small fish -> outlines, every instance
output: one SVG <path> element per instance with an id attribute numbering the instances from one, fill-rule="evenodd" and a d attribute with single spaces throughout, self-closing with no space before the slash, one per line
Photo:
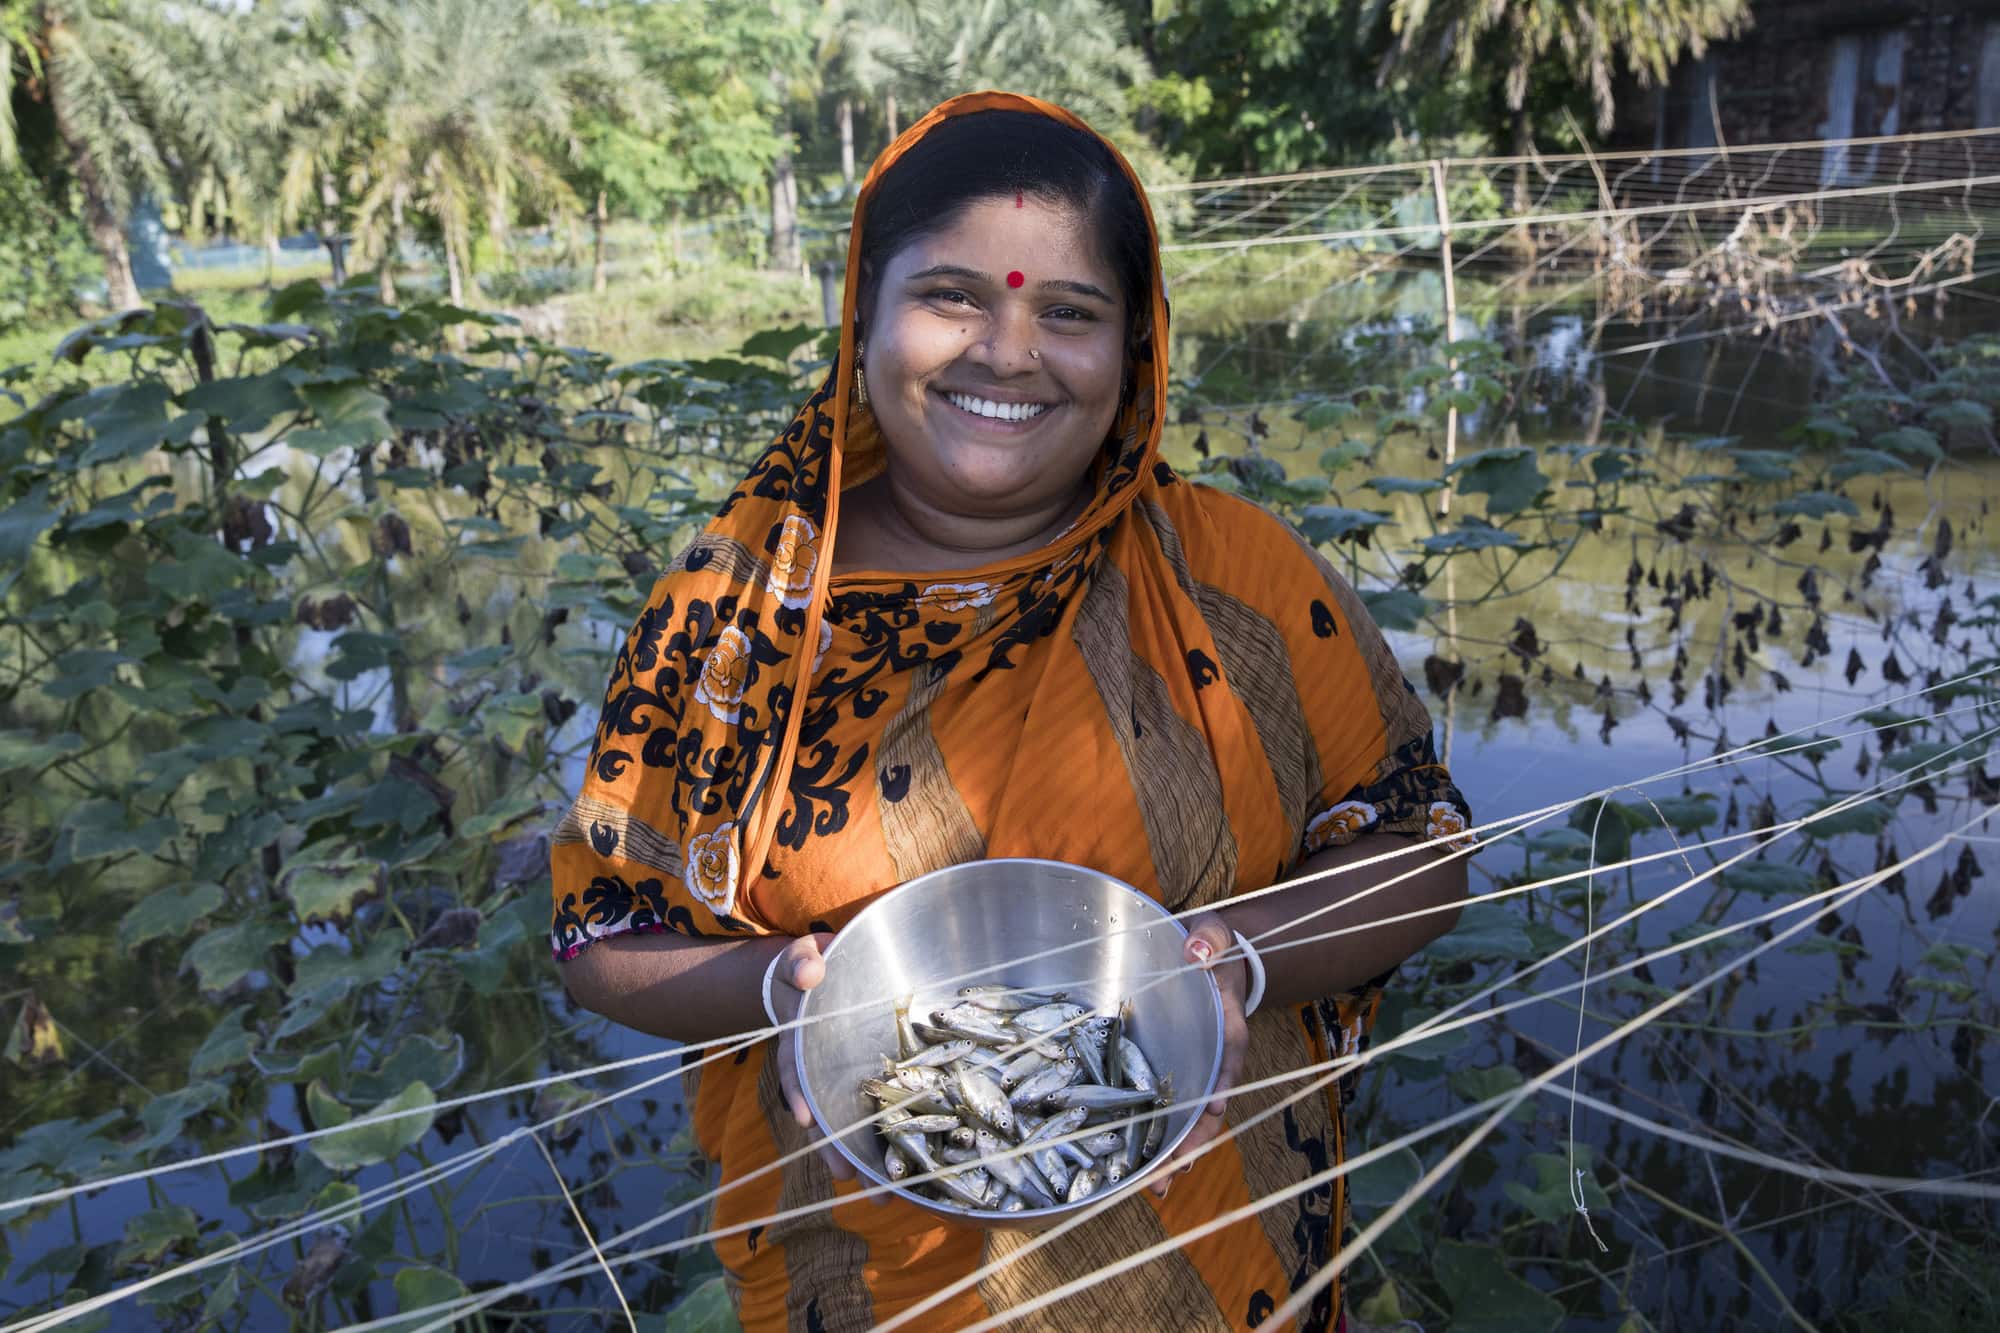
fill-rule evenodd
<path id="1" fill-rule="evenodd" d="M 1059 1088 L 1044 1099 L 1047 1105 L 1056 1109 L 1082 1107 L 1095 1111 L 1127 1109 L 1158 1104 L 1159 1100 L 1156 1093 L 1108 1087 L 1101 1084 L 1089 1083 Z"/>
<path id="2" fill-rule="evenodd" d="M 1158 1086 L 1158 1080 L 1150 1064 L 1138 1046 L 1128 1038 L 1120 1037 L 1115 1044 L 1118 1054 L 1118 1063 L 1121 1076 L 1119 1081 L 1137 1090 L 1144 1091 L 1155 1091 Z"/>
<path id="3" fill-rule="evenodd" d="M 932 1023 L 952 1036 L 989 1044 L 1010 1045 L 1017 1039 L 1013 1031 L 991 1012 L 969 1004 L 962 1004 L 933 1012 Z"/>
<path id="4" fill-rule="evenodd" d="M 897 1069 L 902 1070 L 923 1067 L 939 1067 L 967 1057 L 975 1051 L 977 1045 L 971 1040 L 960 1039 L 925 1048 L 898 1062 Z"/>
<path id="5" fill-rule="evenodd" d="M 1017 1012 L 1029 1010 L 1062 1000 L 1066 992 L 1042 992 L 1016 989 L 999 985 L 970 985 L 960 989 L 959 994 L 965 1000 L 982 1007 L 1002 1012 Z"/>
<path id="6" fill-rule="evenodd" d="M 1036 1105 L 1053 1092 L 1071 1085 L 1081 1076 L 1082 1070 L 1077 1061 L 1072 1059 L 1046 1067 L 1021 1084 L 1011 1095 L 1011 1101 L 1017 1105 Z"/>
<path id="7" fill-rule="evenodd" d="M 1010 1147 L 990 1131 L 979 1131 L 977 1144 L 985 1169 L 1004 1185 L 1040 1207 L 1054 1206 L 1055 1201 L 1027 1163 L 1024 1155 L 1010 1155 Z"/>
<path id="8" fill-rule="evenodd" d="M 1003 1090 L 1011 1091 L 1025 1079 L 1049 1063 L 1049 1058 L 1036 1049 L 1030 1048 L 1009 1059 L 1001 1069 L 1000 1080 Z"/>
<path id="9" fill-rule="evenodd" d="M 1019 1122 L 1023 1129 L 1023 1145 L 1060 1138 L 1072 1133 L 1083 1126 L 1090 1112 L 1082 1108 L 1074 1108 L 1037 1122 L 1033 1116 L 1019 1116 Z"/>
<path id="10" fill-rule="evenodd" d="M 1117 1130 L 1105 1130 L 1082 1139 L 1078 1144 L 1079 1149 L 1094 1159 L 1106 1156 L 1122 1148 L 1122 1137 Z"/>
<path id="11" fill-rule="evenodd" d="M 1015 1126 L 1014 1117 L 1008 1097 L 993 1080 L 981 1073 L 961 1066 L 957 1072 L 955 1086 L 966 1106 L 974 1115 L 1000 1133 L 1012 1137 Z"/>
<path id="12" fill-rule="evenodd" d="M 1074 1172 L 1072 1166 L 1060 1151 L 1053 1147 L 1042 1146 L 1028 1156 L 1054 1195 L 1061 1198 L 1065 1195 Z"/>
<path id="13" fill-rule="evenodd" d="M 1107 1083 L 1104 1057 L 1105 1021 L 1100 1019 L 1085 1023 L 1072 1030 L 1069 1035 L 1070 1044 L 1094 1083 L 1103 1084 Z"/>
<path id="14" fill-rule="evenodd" d="M 1088 1011 L 1082 1006 L 1058 1003 L 1045 1005 L 1013 1015 L 1012 1020 L 1017 1027 L 1027 1031 L 1045 1035 L 1055 1032 L 1083 1017 Z"/>
<path id="15" fill-rule="evenodd" d="M 1097 1016 L 1058 992 L 967 986 L 956 1000 L 916 1017 L 914 996 L 895 1000 L 895 1058 L 883 1056 L 881 1074 L 860 1079 L 859 1090 L 876 1105 L 884 1175 L 935 1201 L 971 1210 L 1016 1212 L 1082 1201 L 1129 1177 L 1157 1153 L 1163 1141 L 1166 1116 L 1151 1110 L 1172 1100 L 1165 1078 L 1154 1088 L 1152 1067 L 1131 1036 L 1131 1003 Z M 1107 1116 L 1130 1123 L 1085 1131 L 1092 1119 Z"/>

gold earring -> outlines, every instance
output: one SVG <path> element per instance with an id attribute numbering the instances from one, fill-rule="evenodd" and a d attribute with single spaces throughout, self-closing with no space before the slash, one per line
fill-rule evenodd
<path id="1" fill-rule="evenodd" d="M 865 354 L 865 345 L 857 343 L 854 365 L 855 379 L 855 401 L 858 406 L 865 408 L 868 404 L 868 394 L 862 362 Z"/>

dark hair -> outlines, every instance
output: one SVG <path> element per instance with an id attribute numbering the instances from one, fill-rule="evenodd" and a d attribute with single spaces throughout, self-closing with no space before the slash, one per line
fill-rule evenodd
<path id="1" fill-rule="evenodd" d="M 1100 254 L 1112 267 L 1124 302 L 1130 337 L 1139 338 L 1149 306 L 1152 259 L 1148 224 L 1136 190 L 1106 145 L 1094 135 L 1036 112 L 989 110 L 953 117 L 933 128 L 877 180 L 867 206 L 861 255 L 860 309 L 872 310 L 879 280 L 891 259 L 905 247 L 950 226 L 968 206 L 986 199 L 1020 193 L 1071 207 L 1095 223 Z"/>

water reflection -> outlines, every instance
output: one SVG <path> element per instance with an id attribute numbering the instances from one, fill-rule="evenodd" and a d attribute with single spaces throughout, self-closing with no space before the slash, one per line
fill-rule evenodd
<path id="1" fill-rule="evenodd" d="M 1897 517 L 1880 543 L 1817 549 L 1817 526 L 1784 544 L 1671 531 L 1666 507 L 1613 538 L 1525 556 L 1515 578 L 1533 594 L 1458 607 L 1450 634 L 1397 632 L 1394 644 L 1448 730 L 1453 766 L 1483 819 L 1534 809 L 1779 732 L 1811 728 L 1964 666 L 1966 627 L 1933 637 L 1935 608 L 1948 597 L 1963 616 L 2000 586 L 1986 510 L 2000 467 L 1985 456 L 1951 458 L 1934 477 L 1895 473 L 1859 486 L 1864 518 Z M 1895 1175 L 1946 1175 L 1970 1164 L 1992 1085 L 1982 1042 L 1927 1021 L 1940 943 L 1993 951 L 2000 900 L 1953 855 L 1867 897 L 1587 1067 L 1581 1086 L 1666 1121 L 1737 1139 L 1787 1159 Z M 1491 338 L 1513 369 L 1507 402 L 1464 415 L 1461 454 L 1498 444 L 1595 441 L 1617 422 L 1645 422 L 1644 463 L 1685 475 L 1704 466 L 1693 437 L 1730 434 L 1746 447 L 1791 450 L 1791 429 L 1837 374 L 1843 354 L 1829 329 L 1656 344 L 1700 332 L 1677 307 L 1625 319 L 1588 298 L 1465 284 L 1459 336 Z M 627 622 L 564 591 L 534 512 L 489 513 L 462 491 L 382 488 L 372 500 L 351 480 L 342 519 L 299 539 L 335 594 L 393 511 L 421 547 L 518 540 L 509 560 L 464 560 L 434 582 L 391 568 L 403 657 L 438 666 L 405 684 L 411 714 L 482 706 L 485 675 L 452 660 L 497 649 L 521 695 L 549 692 L 572 709 L 545 732 L 561 781 L 533 789 L 552 805 L 577 787 L 606 673 Z M 1282 409 L 1300 394 L 1350 388 L 1434 357 L 1435 275 L 1392 271 L 1315 290 L 1178 291 L 1172 359 L 1207 416 L 1170 432 L 1169 456 L 1189 470 L 1237 430 L 1297 477 L 1313 473 L 1323 445 Z M 1835 1209 L 1800 1228 L 1771 1224 L 1827 1198 L 1763 1169 L 1695 1158 L 1589 1112 L 1576 1123 L 1619 1207 L 1609 1225 L 1636 1257 L 1630 1302 L 1662 1323 L 1763 1324 L 1769 1296 L 1695 1249 L 1670 1262 L 1653 1256 L 1703 1239 L 1696 1229 L 1647 1236 L 1640 1187 L 1734 1218 L 1760 1263 L 1790 1276 L 1792 1297 L 1810 1317 L 1850 1296 L 1897 1204 Z M 212 1005 L 185 979 L 124 958 L 105 930 L 38 942 L 31 983 L 75 1041 L 70 1066 L 11 1074 L 0 1096 L 0 1133 L 60 1116 L 88 1118 L 179 1087 L 219 1016 L 268 983 L 254 971 Z M 467 1283 L 508 1281 L 576 1250 L 566 1208 L 533 1146 L 522 1143 L 399 1212 L 396 1252 L 442 1256 Z M 465 1035 L 466 1065 L 448 1090 L 485 1089 L 662 1047 L 569 1009 L 542 958 L 537 884 L 519 893 L 519 948 L 480 1003 L 436 1019 Z M 638 1224 L 701 1190 L 676 1082 L 561 1127 L 552 1146 L 601 1234 Z M 1709 794 L 1717 819 L 1688 841 L 1890 777 L 1895 739 L 1851 737 L 1819 762 L 1752 757 L 1650 790 L 1654 799 Z M 1974 814 L 1976 784 L 1961 772 L 1898 798 L 1886 827 L 1782 845 L 1779 860 L 1848 877 L 1926 842 Z M 1533 1181 L 1530 1154 L 1566 1151 L 1567 1104 L 1545 1098 L 1527 1124 L 1430 1204 L 1451 1234 L 1485 1235 L 1523 1224 L 1506 1182 Z M 395 671 L 386 665 L 332 672 L 341 630 L 296 628 L 287 664 L 386 738 L 398 732 Z M 1578 1008 L 1556 1001 L 1473 1031 L 1473 1061 L 1534 1073 L 1576 1048 Z M 1446 1085 L 1403 1062 L 1366 1081 L 1357 1130 L 1375 1138 L 1463 1103 Z M 1686 929 L 1741 920 L 1769 905 L 1753 893 L 1702 890 L 1639 920 L 1599 960 L 1665 946 Z M 16 1256 L 113 1243 L 147 1200 L 123 1193 L 10 1233 Z M 319 1044 L 295 1051 L 260 1105 L 234 1105 L 212 1148 L 299 1129 Z M 562 1109 L 561 1089 L 507 1097 L 445 1118 L 431 1160 Z M 1720 957 L 1706 954 L 1607 982 L 1582 1012 L 1584 1041 L 1639 1002 L 1695 980 Z M 271 1182 L 237 1167 L 227 1187 L 208 1177 L 167 1182 L 158 1198 L 241 1219 Z M 523 781 L 527 756 L 484 751 L 454 757 L 442 780 L 484 802 Z M 1688 877 L 1673 861 L 1606 877 L 1593 913 L 1627 911 Z M 1536 896 L 1527 912 L 1543 951 L 1583 929 L 1585 900 L 1575 888 Z M 1341 502 L 1393 512 L 1406 532 L 1424 532 L 1424 495 L 1368 492 L 1358 471 L 1334 478 Z M 1440 466 L 1417 438 L 1390 438 L 1373 463 L 1377 473 L 1433 477 Z M 607 451 L 604 475 L 623 504 L 643 505 L 658 479 Z M 284 507 L 300 511 L 318 460 L 271 451 L 255 465 L 285 468 Z M 1921 565 L 1947 521 L 1959 543 L 1953 581 L 1928 589 Z M 47 1302 L 69 1269 L 10 1280 L 0 1299 Z M 676 459 L 683 480 L 711 496 L 731 477 L 727 463 Z M 1497 847 L 1478 860 L 1483 888 L 1523 873 L 1521 853 Z M 645 1276 L 656 1309 L 698 1272 L 663 1263 Z M 1354 556 L 1373 584 L 1392 579 L 1405 552 L 1371 548 Z M 1969 301 L 1913 334 L 1953 336 L 1979 322 Z M 564 1303 L 609 1305 L 593 1271 L 564 1287 Z M 1977 736 L 1970 715 L 1934 721 L 1922 736 Z M 1431 657 L 1464 667 L 1448 692 L 1426 684 Z M 307 932 L 292 947 L 300 967 L 336 944 Z M 1534 983 L 1548 990 L 1577 978 L 1565 963 Z M 607 1080 L 612 1088 L 667 1071 L 661 1064 Z M 1553 1263 L 1536 1274 L 1550 1286 L 1574 1274 Z M 399 998 L 426 1004 L 419 971 Z M 1604 1328 L 1624 1317 L 1607 1298 Z"/>

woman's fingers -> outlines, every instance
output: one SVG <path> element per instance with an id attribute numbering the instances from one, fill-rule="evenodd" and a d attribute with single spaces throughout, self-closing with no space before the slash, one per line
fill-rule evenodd
<path id="1" fill-rule="evenodd" d="M 823 941 L 830 941 L 831 936 L 821 933 L 797 937 L 787 946 L 777 972 L 777 978 L 801 991 L 812 989 L 824 979 L 825 967 L 821 952 Z"/>
<path id="2" fill-rule="evenodd" d="M 1184 944 L 1184 958 L 1189 962 L 1205 968 L 1210 966 L 1215 958 L 1227 952 L 1233 943 L 1233 933 L 1218 914 L 1211 912 L 1193 918 L 1188 924 L 1188 937 Z"/>

